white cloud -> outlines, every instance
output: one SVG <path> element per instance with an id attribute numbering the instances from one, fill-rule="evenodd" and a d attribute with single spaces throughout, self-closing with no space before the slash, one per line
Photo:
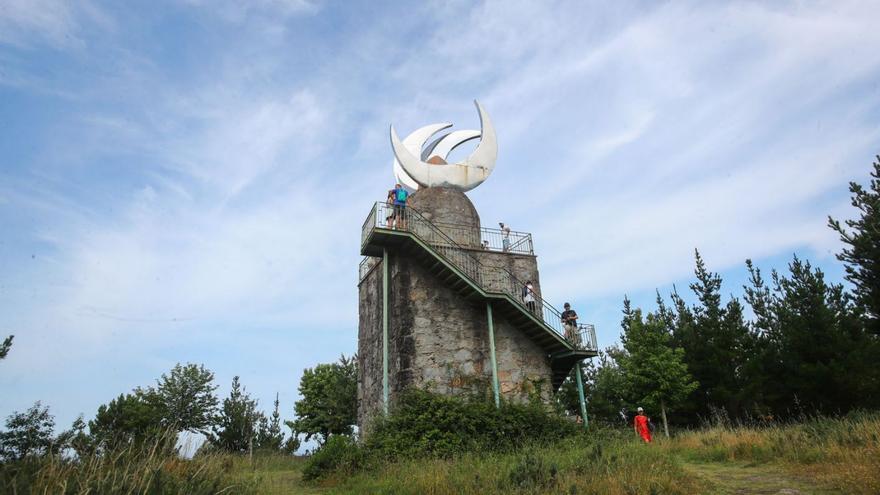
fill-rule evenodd
<path id="1" fill-rule="evenodd" d="M 690 276 L 694 246 L 700 248 L 718 271 L 755 258 L 806 249 L 826 254 L 837 242 L 825 226 L 825 214 L 846 211 L 845 182 L 865 172 L 880 133 L 874 114 L 880 98 L 867 84 L 880 74 L 880 33 L 873 27 L 870 3 L 768 7 L 763 4 L 626 6 L 606 10 L 561 4 L 490 2 L 476 6 L 444 2 L 407 15 L 384 13 L 321 39 L 301 39 L 293 26 L 301 14 L 324 14 L 306 2 L 192 4 L 236 26 L 203 19 L 222 41 L 187 60 L 195 66 L 182 77 L 151 51 L 127 42 L 125 28 L 106 34 L 116 56 L 113 70 L 85 79 L 73 117 L 61 115 L 37 160 L 0 190 L 0 213 L 14 207 L 36 218 L 28 240 L 49 245 L 40 268 L 19 268 L 26 283 L 6 293 L 18 311 L 1 322 L 24 330 L 7 364 L 16 383 L 40 382 L 34 390 L 53 390 L 50 376 L 98 361 L 119 370 L 154 378 L 177 360 L 203 360 L 227 381 L 238 366 L 259 378 L 264 406 L 278 387 L 292 390 L 300 368 L 354 348 L 357 245 L 363 218 L 391 179 L 387 127 L 391 120 L 402 130 L 440 119 L 473 128 L 476 117 L 469 99 L 479 97 L 497 125 L 502 157 L 492 178 L 471 194 L 484 220 L 501 219 L 535 234 L 545 296 L 604 298 Z M 77 15 L 65 6 L 44 14 L 31 3 L 14 3 L 14 15 L 0 13 L 0 26 L 13 26 L 6 43 L 63 45 L 78 34 Z M 333 57 L 310 57 L 301 47 L 318 47 Z M 110 394 L 144 382 L 105 384 Z M 28 85 L 30 74 L 16 72 L 17 89 Z"/>

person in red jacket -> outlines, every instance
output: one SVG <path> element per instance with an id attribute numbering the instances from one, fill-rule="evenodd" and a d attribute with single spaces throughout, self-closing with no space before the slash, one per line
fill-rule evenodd
<path id="1" fill-rule="evenodd" d="M 641 437 L 646 443 L 650 443 L 652 441 L 650 428 L 649 427 L 650 419 L 645 415 L 642 407 L 637 407 L 637 415 L 634 419 L 634 432 Z"/>

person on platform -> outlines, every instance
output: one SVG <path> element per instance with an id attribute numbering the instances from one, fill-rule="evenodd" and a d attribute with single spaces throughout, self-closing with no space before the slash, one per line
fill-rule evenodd
<path id="1" fill-rule="evenodd" d="M 561 314 L 561 320 L 565 329 L 564 334 L 569 341 L 577 345 L 580 344 L 579 339 L 577 322 L 578 316 L 576 312 L 571 309 L 570 303 L 566 302 L 564 305 L 564 310 Z"/>
<path id="2" fill-rule="evenodd" d="M 506 225 L 502 222 L 498 222 L 502 232 L 502 244 L 503 252 L 508 252 L 510 248 L 510 234 L 511 230 L 509 226 Z"/>
<path id="3" fill-rule="evenodd" d="M 405 209 L 408 196 L 408 191 L 399 183 L 397 183 L 392 191 L 394 203 L 393 205 L 394 215 L 394 224 L 391 228 L 402 229 L 406 229 L 405 220 Z"/>
<path id="4" fill-rule="evenodd" d="M 532 282 L 529 279 L 525 284 L 522 290 L 522 298 L 527 307 L 532 313 L 536 313 L 536 303 L 534 289 Z"/>
<path id="5" fill-rule="evenodd" d="M 394 206 L 395 192 L 394 194 L 395 189 L 389 189 L 386 199 L 386 213 L 387 211 L 386 221 L 385 225 L 390 228 L 393 228 L 395 220 Z"/>
<path id="6" fill-rule="evenodd" d="M 634 419 L 634 432 L 646 443 L 650 443 L 652 439 L 650 428 L 650 419 L 646 416 L 642 407 L 637 407 L 637 414 Z"/>

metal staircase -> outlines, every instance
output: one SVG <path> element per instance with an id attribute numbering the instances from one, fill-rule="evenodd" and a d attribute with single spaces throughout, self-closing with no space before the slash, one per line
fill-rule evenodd
<path id="1" fill-rule="evenodd" d="M 471 249 L 480 249 L 479 245 L 471 248 L 460 245 L 438 226 L 432 223 L 412 207 L 406 207 L 393 228 L 389 223 L 394 207 L 377 201 L 362 227 L 361 254 L 365 256 L 360 267 L 361 280 L 374 268 L 380 264 L 384 249 L 414 259 L 461 297 L 476 304 L 491 301 L 494 311 L 526 335 L 546 352 L 550 360 L 553 375 L 552 382 L 554 390 L 560 386 L 575 364 L 583 359 L 597 356 L 595 331 L 592 325 L 580 325 L 576 334 L 565 336 L 560 311 L 534 293 L 535 304 L 532 310 L 522 301 L 521 292 L 525 284 L 504 268 L 489 266 L 482 263 L 471 253 Z M 532 237 L 528 237 L 529 250 Z"/>

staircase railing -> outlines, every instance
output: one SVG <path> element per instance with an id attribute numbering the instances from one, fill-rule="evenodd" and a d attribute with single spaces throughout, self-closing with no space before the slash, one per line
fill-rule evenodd
<path id="1" fill-rule="evenodd" d="M 454 266 L 476 285 L 489 292 L 502 293 L 507 295 L 523 309 L 530 313 L 577 348 L 590 349 L 595 350 L 595 333 L 592 325 L 583 325 L 584 331 L 566 332 L 563 325 L 560 312 L 536 293 L 532 293 L 533 303 L 529 304 L 525 299 L 525 284 L 504 268 L 488 266 L 482 263 L 464 247 L 410 206 L 399 210 L 383 202 L 377 202 L 365 221 L 362 230 L 362 245 L 364 245 L 375 228 L 407 231 L 427 244 L 442 258 Z M 531 237 L 529 236 L 528 244 L 531 249 Z"/>

